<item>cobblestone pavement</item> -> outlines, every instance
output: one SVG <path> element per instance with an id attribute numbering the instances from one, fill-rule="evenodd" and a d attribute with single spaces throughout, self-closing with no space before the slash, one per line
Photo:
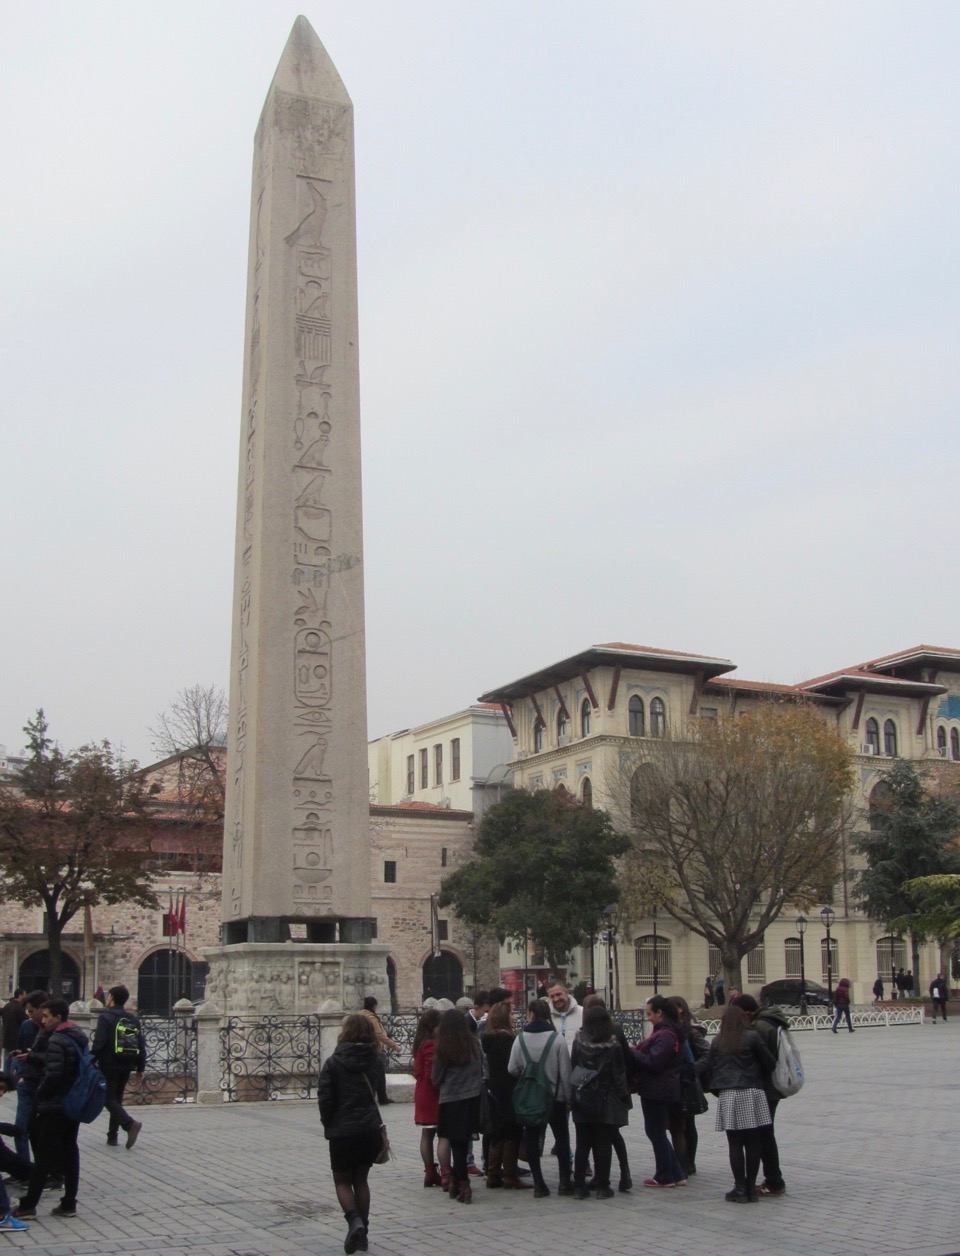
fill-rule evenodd
<path id="1" fill-rule="evenodd" d="M 939 1256 L 960 1253 L 960 1193 L 957 1189 L 960 1020 L 936 1025 L 860 1029 L 856 1034 L 820 1032 L 798 1035 L 808 1078 L 803 1093 L 780 1104 L 777 1127 L 788 1194 L 749 1206 L 727 1205 L 722 1195 L 730 1186 L 725 1137 L 713 1131 L 713 1111 L 700 1119 L 699 1174 L 682 1190 L 650 1191 L 638 1184 L 652 1171 L 652 1156 L 637 1113 L 626 1134 L 636 1188 L 609 1201 L 533 1200 L 531 1192 L 487 1192 L 481 1181 L 470 1207 L 454 1204 L 439 1189 L 423 1190 L 412 1105 L 398 1103 L 385 1109 L 397 1160 L 372 1170 L 371 1252 L 386 1256 L 425 1256 L 459 1245 L 477 1252 L 526 1248 L 558 1254 L 616 1252 L 624 1256 L 654 1249 L 691 1253 L 796 1256 L 863 1253 Z M 105 1147 L 106 1119 L 82 1129 L 79 1216 L 71 1221 L 48 1216 L 58 1197 L 48 1192 L 28 1233 L 0 1235 L 0 1247 L 42 1256 L 123 1256 L 188 1251 L 204 1256 L 285 1256 L 342 1251 L 345 1226 L 335 1200 L 315 1102 L 284 1101 L 268 1104 L 141 1108 L 144 1129 L 135 1150 Z M 556 1161 L 547 1160 L 547 1181 L 556 1183 Z M 0 1106 L 0 1120 L 13 1116 L 10 1099 Z"/>

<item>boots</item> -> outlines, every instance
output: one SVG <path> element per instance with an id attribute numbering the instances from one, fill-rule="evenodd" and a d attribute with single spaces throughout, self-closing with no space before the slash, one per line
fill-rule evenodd
<path id="1" fill-rule="evenodd" d="M 456 1201 L 465 1204 L 470 1204 L 472 1201 L 472 1190 L 468 1179 L 459 1184 L 456 1196 Z"/>
<path id="2" fill-rule="evenodd" d="M 508 1189 L 529 1189 L 529 1185 L 520 1178 L 518 1172 L 518 1143 L 511 1141 L 505 1141 L 502 1148 L 502 1168 L 503 1188 Z"/>
<path id="3" fill-rule="evenodd" d="M 449 1167 L 445 1167 L 440 1169 L 440 1186 L 444 1191 L 449 1192 L 451 1184 L 452 1176 L 451 1171 Z"/>
<path id="4" fill-rule="evenodd" d="M 443 1185 L 442 1178 L 437 1165 L 433 1164 L 429 1168 L 425 1168 L 423 1186 L 426 1188 Z"/>
<path id="5" fill-rule="evenodd" d="M 557 1191 L 558 1196 L 572 1196 L 574 1192 L 569 1164 L 565 1165 L 560 1164 L 559 1177 L 560 1179 Z"/>
<path id="6" fill-rule="evenodd" d="M 491 1142 L 488 1153 L 488 1168 L 486 1178 L 486 1187 L 491 1188 L 500 1188 L 505 1184 L 502 1171 L 504 1147 L 503 1142 Z"/>

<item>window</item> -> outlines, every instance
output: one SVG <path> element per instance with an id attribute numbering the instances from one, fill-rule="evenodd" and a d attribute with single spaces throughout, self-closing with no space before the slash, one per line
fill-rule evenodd
<path id="1" fill-rule="evenodd" d="M 415 791 L 415 759 L 414 755 L 407 756 L 406 773 L 406 793 L 411 796 Z"/>
<path id="2" fill-rule="evenodd" d="M 960 733 L 957 728 L 952 728 L 950 734 L 951 759 L 955 760 L 960 759 Z"/>
<path id="3" fill-rule="evenodd" d="M 449 940 L 448 921 L 445 919 L 438 919 L 437 924 L 437 940 L 441 943 Z"/>
<path id="4" fill-rule="evenodd" d="M 666 735 L 666 714 L 665 705 L 662 699 L 658 698 L 654 698 L 650 703 L 651 725 L 651 736 L 661 738 Z"/>
<path id="5" fill-rule="evenodd" d="M 434 756 L 435 786 L 441 786 L 443 783 L 443 748 L 441 743 L 434 746 Z"/>
<path id="6" fill-rule="evenodd" d="M 640 737 L 645 735 L 644 705 L 642 699 L 637 696 L 632 696 L 629 701 L 628 707 L 629 735 Z"/>
<path id="7" fill-rule="evenodd" d="M 699 713 L 701 718 L 707 720 L 716 720 L 718 717 L 718 708 L 712 707 L 701 707 Z"/>
<path id="8" fill-rule="evenodd" d="M 784 945 L 785 949 L 785 977 L 790 978 L 801 978 L 801 939 L 797 938 L 787 938 Z"/>
<path id="9" fill-rule="evenodd" d="M 451 740 L 451 781 L 459 781 L 461 769 L 460 766 L 460 738 L 455 738 Z"/>
<path id="10" fill-rule="evenodd" d="M 747 956 L 747 981 L 757 983 L 762 983 L 766 980 L 765 971 L 765 942 L 761 941 Z"/>
<path id="11" fill-rule="evenodd" d="M 535 722 L 533 732 L 534 753 L 538 753 L 543 750 L 545 727 L 544 722 L 538 717 Z"/>
<path id="12" fill-rule="evenodd" d="M 176 936 L 177 932 L 176 926 L 171 924 L 169 912 L 164 912 L 162 918 L 162 936 L 167 937 Z"/>
<path id="13" fill-rule="evenodd" d="M 839 954 L 838 943 L 836 937 L 831 937 L 830 942 L 832 978 L 835 986 L 839 976 Z M 821 956 L 822 979 L 825 984 L 831 974 L 828 971 L 828 962 L 827 941 L 825 937 L 821 939 Z"/>
<path id="14" fill-rule="evenodd" d="M 865 730 L 865 753 L 875 755 L 879 755 L 880 751 L 879 730 L 878 722 L 875 718 L 871 717 L 866 721 Z"/>
<path id="15" fill-rule="evenodd" d="M 941 757 L 946 757 L 947 737 L 946 728 L 942 725 L 937 727 L 936 737 L 937 739 L 937 747 Z"/>
<path id="16" fill-rule="evenodd" d="M 448 851 L 446 847 L 441 847 L 441 866 L 446 868 L 448 857 Z"/>
<path id="17" fill-rule="evenodd" d="M 890 977 L 894 969 L 904 969 L 907 963 L 906 945 L 904 939 L 888 935 L 877 940 L 876 947 L 877 974 L 887 981 Z"/>
<path id="18" fill-rule="evenodd" d="M 420 785 L 423 789 L 428 788 L 429 783 L 428 752 L 426 748 L 419 749 L 420 767 Z"/>
<path id="19" fill-rule="evenodd" d="M 581 733 L 582 737 L 586 737 L 590 735 L 591 727 L 591 706 L 589 700 L 585 699 L 582 704 L 581 709 Z"/>
<path id="20" fill-rule="evenodd" d="M 589 777 L 585 777 L 582 784 L 581 791 L 581 799 L 584 806 L 588 809 L 592 809 L 592 784 Z"/>
<path id="21" fill-rule="evenodd" d="M 708 944 L 708 969 L 711 975 L 715 976 L 722 972 L 722 961 L 719 948 L 713 944 Z"/>
<path id="22" fill-rule="evenodd" d="M 654 935 L 650 934 L 635 938 L 635 948 L 636 986 L 652 986 L 654 982 Z M 672 962 L 672 945 L 670 939 L 658 934 L 656 938 L 656 953 L 657 983 L 658 987 L 672 980 L 671 966 Z"/>
<path id="23" fill-rule="evenodd" d="M 884 722 L 883 734 L 884 754 L 890 757 L 897 757 L 897 730 L 894 721 L 889 719 Z"/>
<path id="24" fill-rule="evenodd" d="M 397 863 L 393 860 L 385 860 L 383 867 L 383 875 L 385 883 L 396 883 L 397 879 Z"/>
<path id="25" fill-rule="evenodd" d="M 557 716 L 557 737 L 559 745 L 565 744 L 565 742 L 568 737 L 568 721 L 565 709 L 561 708 Z"/>

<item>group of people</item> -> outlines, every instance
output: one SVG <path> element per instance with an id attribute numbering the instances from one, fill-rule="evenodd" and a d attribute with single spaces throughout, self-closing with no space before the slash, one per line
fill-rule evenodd
<path id="1" fill-rule="evenodd" d="M 130 991 L 118 984 L 106 996 L 106 1006 L 99 1016 L 91 1047 L 87 1035 L 71 1020 L 68 1002 L 39 990 L 29 993 L 19 988 L 3 1009 L 4 1047 L 3 1070 L 0 1074 L 0 1095 L 15 1094 L 17 1102 L 15 1121 L 0 1125 L 0 1134 L 13 1138 L 15 1150 L 6 1146 L 0 1136 L 0 1170 L 26 1191 L 13 1208 L 5 1182 L 0 1182 L 0 1231 L 25 1230 L 37 1214 L 36 1210 L 45 1188 L 60 1187 L 63 1193 L 51 1215 L 61 1218 L 76 1217 L 80 1162 L 78 1145 L 79 1123 L 64 1112 L 65 1102 L 77 1078 L 88 1047 L 106 1082 L 107 1145 L 118 1146 L 120 1130 L 126 1132 L 125 1147 L 134 1146 L 143 1126 L 123 1108 L 124 1090 L 133 1071 L 142 1077 L 147 1063 L 144 1037 L 137 1017 L 125 1009 Z"/>
<path id="2" fill-rule="evenodd" d="M 778 1008 L 760 1008 L 753 996 L 741 994 L 724 1008 L 718 1035 L 710 1043 L 682 997 L 653 995 L 644 1008 L 651 1032 L 639 1043 L 630 1046 L 599 995 L 588 995 L 582 1007 L 564 985 L 557 983 L 527 1006 L 525 1024 L 515 1033 L 511 995 L 505 989 L 478 996 L 469 1010 L 429 1008 L 420 1015 L 413 1044 L 414 1120 L 419 1129 L 424 1188 L 439 1187 L 462 1205 L 472 1202 L 472 1177 L 484 1176 L 487 1189 L 530 1190 L 536 1200 L 555 1193 L 580 1199 L 614 1197 L 613 1160 L 617 1158 L 619 1192 L 631 1191 L 633 1182 L 622 1132 L 637 1096 L 655 1166 L 642 1185 L 651 1189 L 680 1189 L 696 1171 L 697 1117 L 707 1110 L 704 1089 L 716 1095 L 716 1129 L 726 1132 L 733 1183 L 726 1200 L 747 1203 L 786 1191 L 773 1124 L 782 1095 L 770 1081 L 777 1062 L 779 1031 L 789 1023 Z M 348 1225 L 344 1251 L 367 1251 L 370 1209 L 369 1170 L 383 1149 L 382 1120 L 377 1102 L 378 1062 L 381 1046 L 371 1022 L 361 1013 L 346 1017 L 335 1052 L 325 1062 L 319 1080 L 319 1105 L 337 1197 Z M 549 1186 L 544 1169 L 544 1151 L 548 1129 L 557 1161 L 558 1183 Z M 481 1139 L 483 1169 L 473 1162 L 472 1147 Z M 571 1148 L 569 1121 L 572 1116 L 576 1145 Z"/>

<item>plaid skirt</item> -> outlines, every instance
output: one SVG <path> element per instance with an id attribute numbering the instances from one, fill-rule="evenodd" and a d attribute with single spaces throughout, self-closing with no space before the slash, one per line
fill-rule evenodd
<path id="1" fill-rule="evenodd" d="M 753 1089 L 733 1089 L 720 1091 L 716 1108 L 716 1117 L 715 1130 L 720 1131 L 735 1131 L 755 1129 L 773 1123 L 765 1093 L 762 1089 Z"/>

